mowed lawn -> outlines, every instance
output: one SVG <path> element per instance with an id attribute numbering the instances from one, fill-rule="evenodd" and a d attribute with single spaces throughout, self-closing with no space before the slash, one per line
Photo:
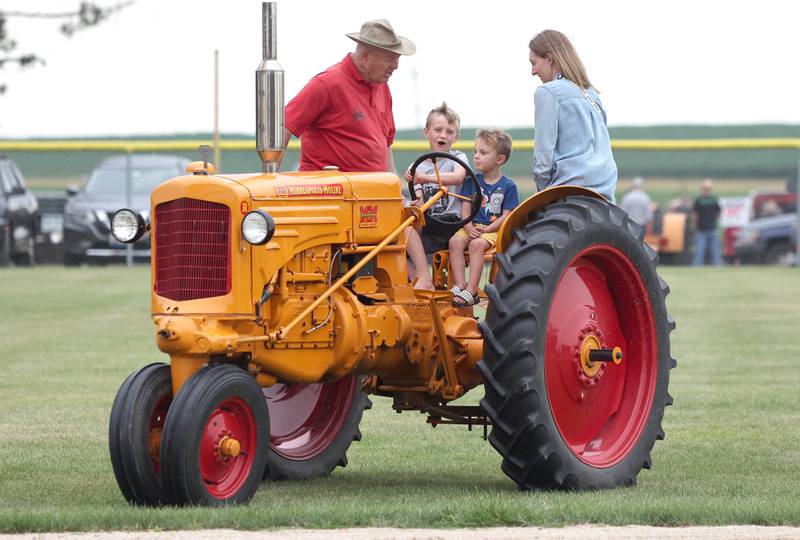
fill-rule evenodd
<path id="1" fill-rule="evenodd" d="M 800 524 L 800 268 L 662 268 L 662 275 L 673 288 L 667 304 L 678 325 L 671 344 L 679 365 L 672 373 L 670 389 L 676 404 L 668 409 L 664 424 L 667 439 L 656 444 L 653 469 L 640 473 L 638 487 L 587 493 L 522 492 L 500 471 L 500 458 L 477 430 L 444 426 L 432 430 L 418 413 L 395 414 L 386 398 L 374 398 L 375 408 L 366 412 L 362 426 L 364 440 L 351 446 L 348 466 L 321 480 L 264 484 L 248 506 L 227 508 L 149 509 L 127 506 L 115 483 L 107 448 L 107 422 L 114 395 L 127 374 L 149 362 L 166 359 L 156 348 L 149 312 L 149 270 L 145 267 L 78 268 L 0 269 L 0 532 L 83 530 L 150 529 L 398 526 L 402 527 L 551 526 L 580 523 L 679 525 L 696 524 Z M 483 392 L 478 388 L 465 399 L 476 403 Z"/>

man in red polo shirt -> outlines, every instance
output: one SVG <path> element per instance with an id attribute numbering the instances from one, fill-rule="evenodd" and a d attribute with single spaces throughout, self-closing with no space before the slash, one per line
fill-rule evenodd
<path id="1" fill-rule="evenodd" d="M 284 142 L 287 146 L 292 135 L 300 137 L 302 142 L 299 170 L 320 170 L 327 166 L 335 166 L 345 172 L 362 172 L 395 171 L 391 147 L 395 134 L 391 94 L 387 82 L 397 68 L 400 55 L 412 55 L 416 49 L 412 41 L 396 35 L 389 21 L 383 19 L 365 22 L 359 32 L 346 35 L 358 43 L 356 49 L 341 61 L 313 78 L 285 107 Z M 407 251 L 416 269 L 426 269 L 418 273 L 417 288 L 433 289 L 433 283 L 427 269 L 427 261 L 421 239 L 412 227 L 407 234 Z"/>
<path id="2" fill-rule="evenodd" d="M 348 55 L 340 62 L 314 77 L 285 107 L 285 144 L 293 134 L 302 139 L 300 170 L 320 170 L 326 166 L 336 166 L 344 172 L 395 171 L 391 150 L 395 132 L 391 95 L 387 82 L 397 68 L 400 55 L 409 55 L 415 52 L 415 45 L 405 38 L 397 36 L 387 20 L 377 20 L 364 23 L 359 34 L 346 34 L 358 43 L 356 51 Z"/>

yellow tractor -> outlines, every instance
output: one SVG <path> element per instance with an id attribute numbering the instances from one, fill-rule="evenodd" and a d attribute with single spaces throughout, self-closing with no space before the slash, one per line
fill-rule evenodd
<path id="1" fill-rule="evenodd" d="M 674 326 L 664 307 L 668 288 L 656 273 L 656 254 L 644 243 L 644 230 L 596 193 L 574 186 L 542 191 L 519 205 L 500 231 L 485 319 L 477 321 L 470 310 L 452 307 L 445 269 L 437 274 L 437 291 L 414 291 L 408 280 L 404 230 L 426 218 L 424 211 L 445 193 L 443 189 L 420 209 L 405 206 L 398 177 L 390 173 L 276 172 L 282 149 L 282 72 L 274 57 L 274 4 L 265 5 L 265 59 L 257 73 L 259 112 L 258 148 L 265 170 L 254 174 L 222 174 L 207 162 L 192 163 L 186 174 L 161 184 L 152 193 L 150 223 L 126 208 L 113 215 L 113 233 L 119 241 L 132 242 L 149 230 L 152 243 L 152 309 L 156 343 L 170 362 L 150 364 L 131 374 L 121 385 L 110 413 L 109 445 L 114 472 L 123 496 L 134 505 L 219 505 L 248 502 L 263 480 L 298 479 L 328 474 L 347 463 L 346 453 L 352 441 L 360 439 L 359 422 L 371 404 L 367 394 L 392 398 L 394 410 L 426 412 L 432 425 L 458 424 L 491 428 L 488 440 L 502 456 L 502 470 L 523 489 L 598 489 L 633 484 L 642 467 L 650 468 L 653 443 L 665 435 L 660 427 L 665 405 L 669 405 L 670 333 Z M 449 403 L 481 385 L 485 394 L 479 406 L 454 406 Z M 417 163 L 445 156 L 427 153 Z"/>

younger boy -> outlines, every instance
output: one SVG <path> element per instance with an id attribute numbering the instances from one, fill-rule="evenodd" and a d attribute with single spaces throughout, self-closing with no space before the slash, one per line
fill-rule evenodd
<path id="1" fill-rule="evenodd" d="M 452 146 L 459 136 L 460 124 L 460 116 L 443 102 L 440 106 L 431 110 L 427 116 L 424 134 L 428 140 L 431 151 L 449 153 L 467 163 L 467 157 L 462 151 L 452 150 Z M 433 162 L 427 159 L 417 167 L 413 181 L 417 199 L 412 204 L 420 206 L 439 190 L 439 186 Z M 439 180 L 452 193 L 458 194 L 466 174 L 466 170 L 451 160 L 438 158 L 435 165 L 439 173 Z M 458 199 L 445 194 L 428 210 L 429 214 L 443 221 L 457 222 L 460 218 L 460 205 Z M 445 247 L 451 231 L 442 232 L 437 228 L 435 223 L 429 222 L 424 229 L 418 228 L 427 252 L 432 252 Z M 405 176 L 407 181 L 411 180 L 409 167 Z"/>
<path id="2" fill-rule="evenodd" d="M 498 129 L 482 129 L 476 133 L 474 163 L 483 197 L 482 207 L 471 223 L 466 225 L 449 239 L 449 260 L 454 283 L 452 304 L 457 307 L 470 306 L 478 304 L 478 287 L 484 266 L 483 259 L 485 252 L 494 246 L 497 240 L 497 232 L 507 216 L 520 203 L 516 184 L 501 172 L 501 167 L 509 160 L 512 149 L 512 141 L 509 135 Z M 461 201 L 461 219 L 470 216 L 471 202 Z M 468 182 L 463 185 L 461 195 L 468 197 L 475 193 L 473 183 Z M 470 267 L 469 283 L 466 281 L 464 252 L 468 247 Z"/>

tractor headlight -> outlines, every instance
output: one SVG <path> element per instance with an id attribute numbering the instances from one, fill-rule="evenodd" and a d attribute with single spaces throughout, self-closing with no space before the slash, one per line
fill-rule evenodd
<path id="1" fill-rule="evenodd" d="M 263 245 L 271 239 L 275 231 L 275 223 L 273 218 L 266 212 L 262 210 L 254 210 L 245 215 L 242 222 L 242 235 L 247 242 L 254 245 Z"/>
<path id="2" fill-rule="evenodd" d="M 116 240 L 123 243 L 132 243 L 139 239 L 147 229 L 147 225 L 142 217 L 131 210 L 127 209 L 121 209 L 114 213 L 111 220 L 111 233 Z"/>

